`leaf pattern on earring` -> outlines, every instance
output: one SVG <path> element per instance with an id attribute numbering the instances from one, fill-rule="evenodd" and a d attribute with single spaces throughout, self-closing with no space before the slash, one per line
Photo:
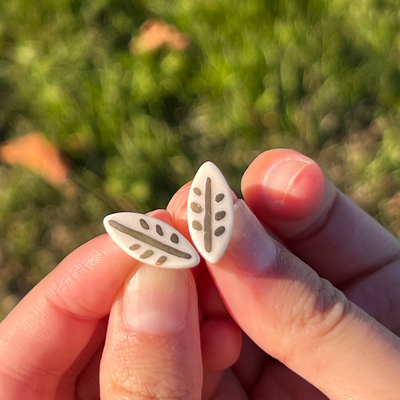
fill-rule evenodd
<path id="1" fill-rule="evenodd" d="M 174 228 L 168 224 L 156 218 L 137 213 L 122 212 L 109 215 L 105 217 L 103 222 L 106 230 L 119 247 L 134 258 L 144 263 L 165 268 L 190 268 L 195 266 L 199 263 L 200 259 L 198 254 L 189 241 Z"/>
<path id="2" fill-rule="evenodd" d="M 225 251 L 230 239 L 232 232 L 234 219 L 233 208 L 233 201 L 231 191 L 227 183 L 220 170 L 212 162 L 205 162 L 199 169 L 193 181 L 188 198 L 188 210 L 187 208 L 189 230 L 192 240 L 200 254 L 208 261 L 212 263 L 217 263 Z"/>

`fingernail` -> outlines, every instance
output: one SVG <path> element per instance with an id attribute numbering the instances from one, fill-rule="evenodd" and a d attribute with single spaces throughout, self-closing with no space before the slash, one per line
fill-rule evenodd
<path id="1" fill-rule="evenodd" d="M 282 160 L 270 166 L 265 174 L 263 182 L 264 187 L 268 189 L 269 197 L 276 201 L 283 201 L 285 197 L 288 193 L 295 195 L 296 193 L 298 178 L 301 174 L 302 170 L 312 164 L 306 160 L 297 160 L 289 159 L 287 160 Z"/>
<path id="2" fill-rule="evenodd" d="M 153 334 L 171 332 L 179 329 L 184 326 L 186 319 L 188 308 L 188 279 L 184 270 L 162 269 L 148 265 L 142 265 L 125 287 L 123 298 L 123 317 L 125 322 L 135 331 Z"/>
<path id="3" fill-rule="evenodd" d="M 233 232 L 229 244 L 225 253 L 217 265 L 229 267 L 233 265 L 241 269 L 254 273 L 262 273 L 272 268 L 278 253 L 277 245 L 273 238 L 269 235 L 247 205 L 243 200 L 238 200 L 234 206 L 234 223 Z"/>

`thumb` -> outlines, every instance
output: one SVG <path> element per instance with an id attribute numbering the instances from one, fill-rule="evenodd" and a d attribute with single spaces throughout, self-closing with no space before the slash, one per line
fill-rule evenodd
<path id="1" fill-rule="evenodd" d="M 208 263 L 210 272 L 228 311 L 245 333 L 262 349 L 319 389 L 331 399 L 355 398 L 372 399 L 382 398 L 393 399 L 393 393 L 399 393 L 400 387 L 398 377 L 400 370 L 400 343 L 397 337 L 350 301 L 328 281 L 319 277 L 316 272 L 272 238 L 267 232 L 243 200 L 237 200 L 234 206 L 234 225 L 231 238 L 223 257 L 215 264 Z M 190 186 L 186 186 L 175 195 L 168 208 L 172 215 L 175 226 L 187 235 L 187 195 Z"/>
<path id="2" fill-rule="evenodd" d="M 218 264 L 209 264 L 210 271 L 231 314 L 242 328 L 260 347 L 318 388 L 331 399 L 337 399 L 354 397 L 368 399 L 384 398 L 389 399 L 395 389 L 397 394 L 400 387 L 396 377 L 400 372 L 400 343 L 397 337 L 347 299 L 344 294 L 316 274 L 312 269 L 269 236 L 244 201 L 240 200 L 235 203 L 235 226 L 228 248 Z"/>
<path id="3" fill-rule="evenodd" d="M 173 399 L 198 400 L 201 396 L 202 374 L 197 299 L 195 283 L 191 271 L 185 270 L 163 269 L 143 264 L 136 273 L 128 279 L 116 300 L 111 310 L 106 341 L 101 364 L 100 375 L 101 398 L 105 400 L 110 399 Z"/>

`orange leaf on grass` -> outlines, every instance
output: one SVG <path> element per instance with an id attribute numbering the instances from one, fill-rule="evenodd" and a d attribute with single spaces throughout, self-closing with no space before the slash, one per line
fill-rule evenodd
<path id="1" fill-rule="evenodd" d="M 0 159 L 4 162 L 11 165 L 19 165 L 24 167 L 39 175 L 48 182 L 55 186 L 60 186 L 67 183 L 68 168 L 61 155 L 57 147 L 51 143 L 39 132 L 33 132 L 26 135 L 9 141 L 0 146 Z"/>
<path id="2" fill-rule="evenodd" d="M 149 19 L 141 27 L 139 36 L 133 39 L 130 44 L 130 51 L 140 53 L 150 52 L 156 50 L 164 45 L 177 50 L 184 50 L 189 46 L 190 42 L 189 38 L 184 34 L 178 31 L 178 29 L 173 25 L 167 24 L 166 21 Z"/>

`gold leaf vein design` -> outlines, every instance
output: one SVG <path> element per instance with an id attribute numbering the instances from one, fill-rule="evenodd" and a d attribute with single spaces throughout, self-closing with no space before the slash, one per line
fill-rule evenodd
<path id="1" fill-rule="evenodd" d="M 212 206 L 212 181 L 210 177 L 207 177 L 204 190 L 204 215 L 203 224 L 197 220 L 192 220 L 192 226 L 195 230 L 204 232 L 203 242 L 205 250 L 210 253 L 213 247 L 212 224 L 212 213 L 213 215 Z M 193 202 L 189 204 L 193 212 L 199 214 L 203 212 L 203 208 L 200 204 Z M 222 221 L 226 216 L 226 211 L 217 211 L 214 216 L 215 221 Z M 219 226 L 213 232 L 216 237 L 221 236 L 226 230 L 224 226 Z M 222 201 L 226 196 L 222 193 L 218 193 L 215 197 L 215 201 L 218 203 Z M 198 187 L 194 187 L 193 192 L 200 197 L 202 190 Z"/>
<path id="2" fill-rule="evenodd" d="M 118 222 L 113 220 L 109 220 L 108 222 L 110 226 L 117 230 L 153 247 L 162 251 L 180 258 L 188 259 L 192 258 L 192 255 L 176 248 L 163 243 L 156 239 L 144 233 L 128 227 Z M 150 257 L 154 252 L 150 250 L 145 251 L 140 257 L 144 259 Z M 179 239 L 177 235 L 173 233 L 171 236 L 171 241 L 177 243 L 178 243 Z M 159 265 L 166 261 L 163 257 L 158 258 Z M 142 223 L 142 221 L 146 222 L 146 225 L 149 226 L 145 220 L 141 218 L 140 222 L 141 226 L 145 229 Z M 139 248 L 136 244 L 130 247 L 133 250 Z"/>

